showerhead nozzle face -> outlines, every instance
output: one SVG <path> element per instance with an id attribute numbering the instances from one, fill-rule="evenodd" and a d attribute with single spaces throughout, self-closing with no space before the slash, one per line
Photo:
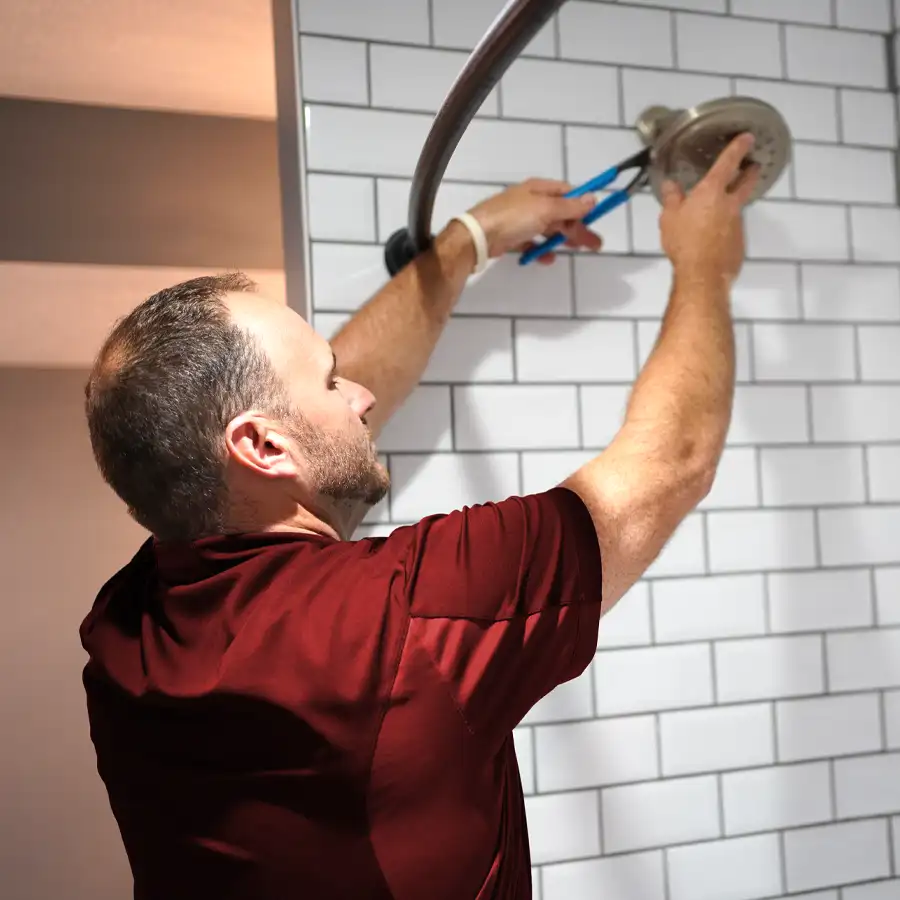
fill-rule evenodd
<path id="1" fill-rule="evenodd" d="M 763 101 L 747 97 L 730 97 L 706 102 L 688 110 L 672 111 L 667 116 L 665 108 L 653 107 L 643 113 L 637 124 L 638 131 L 645 143 L 653 148 L 650 172 L 650 185 L 657 199 L 661 199 L 661 186 L 666 179 L 674 180 L 688 193 L 707 173 L 728 143 L 739 134 L 749 132 L 755 136 L 755 147 L 744 164 L 757 164 L 760 168 L 760 179 L 749 202 L 757 200 L 766 194 L 782 174 L 791 157 L 791 136 L 787 124 L 776 109 Z"/>

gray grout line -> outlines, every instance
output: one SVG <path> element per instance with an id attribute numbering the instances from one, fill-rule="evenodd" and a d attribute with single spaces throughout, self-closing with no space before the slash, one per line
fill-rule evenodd
<path id="1" fill-rule="evenodd" d="M 781 74 L 782 80 L 788 80 L 788 55 L 787 50 L 786 27 L 785 23 L 779 23 L 777 31 L 779 46 L 779 59 L 781 67 Z"/>
<path id="2" fill-rule="evenodd" d="M 886 695 L 885 690 L 882 689 L 877 692 L 878 696 L 879 714 L 879 722 L 880 726 L 882 750 L 889 753 L 889 744 L 887 730 Z"/>
<path id="3" fill-rule="evenodd" d="M 829 808 L 832 821 L 838 819 L 837 810 L 837 801 L 836 780 L 834 759 L 827 759 L 829 787 Z"/>
<path id="4" fill-rule="evenodd" d="M 888 839 L 888 848 L 890 867 L 890 872 L 895 877 L 898 873 L 898 863 L 896 851 L 896 837 L 895 833 L 897 827 L 895 817 L 888 817 L 887 821 Z"/>
<path id="5" fill-rule="evenodd" d="M 723 838 L 726 837 L 726 830 L 725 809 L 723 783 L 723 777 L 722 773 L 716 773 L 716 787 L 718 806 L 718 816 L 719 836 Z"/>
<path id="6" fill-rule="evenodd" d="M 787 867 L 787 858 L 785 833 L 783 830 L 777 832 L 780 868 L 779 875 L 781 884 L 780 885 L 782 893 L 786 893 L 788 888 Z"/>

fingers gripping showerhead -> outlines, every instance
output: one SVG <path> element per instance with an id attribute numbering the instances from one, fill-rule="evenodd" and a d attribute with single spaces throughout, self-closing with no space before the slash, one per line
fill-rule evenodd
<path id="1" fill-rule="evenodd" d="M 659 201 L 664 180 L 675 180 L 687 193 L 701 180 L 730 141 L 740 133 L 751 132 L 756 140 L 754 148 L 745 164 L 758 164 L 760 176 L 750 202 L 757 200 L 766 194 L 779 178 L 790 160 L 791 150 L 791 136 L 787 125 L 780 113 L 772 106 L 758 99 L 747 97 L 729 97 L 706 102 L 687 110 L 673 110 L 660 106 L 650 107 L 642 113 L 635 125 L 640 138 L 651 151 L 649 178 L 651 188 Z"/>

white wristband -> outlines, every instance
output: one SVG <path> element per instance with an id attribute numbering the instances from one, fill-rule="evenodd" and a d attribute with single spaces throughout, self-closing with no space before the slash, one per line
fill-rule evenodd
<path id="1" fill-rule="evenodd" d="M 468 212 L 465 212 L 453 217 L 466 227 L 470 233 L 475 247 L 476 255 L 476 264 L 474 270 L 475 275 L 485 271 L 489 261 L 489 251 L 487 238 L 485 232 L 476 218 Z"/>

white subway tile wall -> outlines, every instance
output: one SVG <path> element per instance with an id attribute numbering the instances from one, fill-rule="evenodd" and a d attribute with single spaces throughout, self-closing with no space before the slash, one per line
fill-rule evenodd
<path id="1" fill-rule="evenodd" d="M 896 185 L 897 101 L 888 84 L 887 37 L 900 21 L 900 1 L 878 0 L 567 0 L 489 94 L 450 162 L 435 208 L 434 230 L 508 184 L 532 176 L 582 182 L 639 148 L 634 121 L 651 104 L 682 108 L 725 95 L 753 95 L 779 108 L 795 138 L 790 174 L 747 214 L 748 259 L 733 291 L 739 380 L 728 441 L 713 488 L 641 580 L 602 622 L 595 661 L 584 674 L 554 690 L 530 711 L 513 735 L 523 777 L 537 900 L 897 900 L 900 896 L 900 223 Z M 469 283 L 419 387 L 381 437 L 394 483 L 389 497 L 367 518 L 358 535 L 378 537 L 429 514 L 551 488 L 611 443 L 621 423 L 632 383 L 657 338 L 672 281 L 658 236 L 659 204 L 645 193 L 592 227 L 606 238 L 601 255 L 563 252 L 555 265 L 520 267 L 512 254 Z M 314 323 L 328 337 L 386 281 L 382 243 L 406 223 L 410 180 L 436 110 L 470 52 L 505 5 L 501 0 L 299 0 Z"/>

